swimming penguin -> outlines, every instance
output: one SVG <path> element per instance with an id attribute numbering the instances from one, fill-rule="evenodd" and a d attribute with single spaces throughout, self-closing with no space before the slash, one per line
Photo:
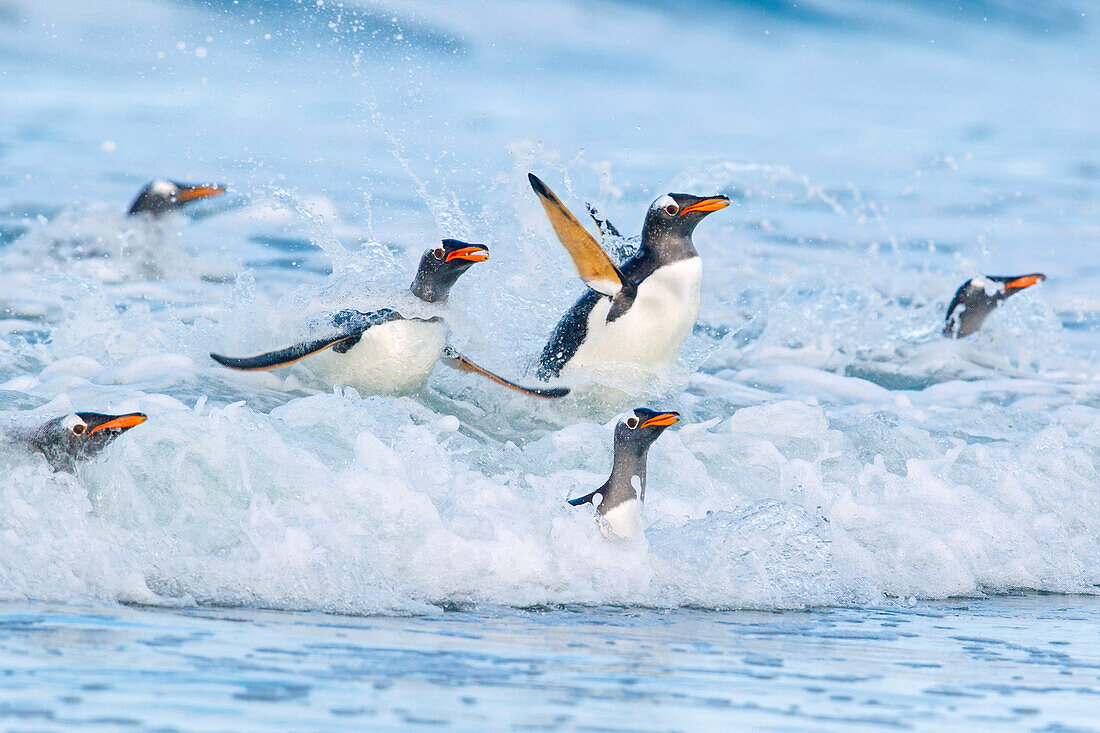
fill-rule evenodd
<path id="1" fill-rule="evenodd" d="M 974 278 L 961 285 L 948 307 L 943 333 L 949 338 L 962 338 L 979 330 L 986 317 L 1008 297 L 1046 279 L 1043 273 L 1035 273 L 1026 275 L 1012 276 L 987 276 Z"/>
<path id="2" fill-rule="evenodd" d="M 614 436 L 614 461 L 610 477 L 600 488 L 586 495 L 569 501 L 574 506 L 595 502 L 595 496 L 601 496 L 597 507 L 602 532 L 610 539 L 632 539 L 640 533 L 640 510 L 645 497 L 647 456 L 650 446 L 665 429 L 681 420 L 678 412 L 659 412 L 644 408 L 635 408 L 628 417 L 617 424 Z"/>
<path id="3" fill-rule="evenodd" d="M 24 440 L 30 448 L 43 454 L 54 470 L 71 470 L 77 462 L 94 457 L 116 438 L 131 428 L 146 422 L 147 416 L 142 413 L 132 413 L 121 415 L 113 415 L 90 412 L 77 412 L 52 419 L 37 427 Z"/>
<path id="4" fill-rule="evenodd" d="M 181 208 L 191 202 L 223 195 L 226 191 L 225 187 L 217 184 L 188 184 L 164 180 L 155 180 L 146 185 L 133 202 L 128 212 L 129 217 L 147 213 L 155 218 Z"/>
<path id="5" fill-rule="evenodd" d="M 399 304 L 367 313 L 349 309 L 324 317 L 312 338 L 284 349 L 244 358 L 228 357 L 214 353 L 210 356 L 220 364 L 238 370 L 266 370 L 291 364 L 318 353 L 314 362 L 330 382 L 351 386 L 370 393 L 397 394 L 414 391 L 424 385 L 439 360 L 457 369 L 482 375 L 508 388 L 536 397 L 555 398 L 568 395 L 569 389 L 526 388 L 481 368 L 446 344 L 447 329 L 444 321 L 445 307 L 451 287 L 470 266 L 490 258 L 487 246 L 448 239 L 423 254 L 410 293 L 418 301 L 405 310 L 417 315 L 402 316 Z"/>
<path id="6" fill-rule="evenodd" d="M 696 321 L 700 309 L 702 264 L 692 241 L 693 230 L 704 217 L 729 205 L 729 198 L 720 194 L 708 197 L 671 193 L 654 200 L 647 213 L 638 251 L 619 267 L 595 239 L 540 179 L 529 173 L 529 179 L 560 241 L 570 254 L 582 280 L 590 288 L 561 319 L 540 356 L 536 375 L 544 381 L 560 376 L 567 367 L 620 363 L 652 368 L 672 364 Z"/>

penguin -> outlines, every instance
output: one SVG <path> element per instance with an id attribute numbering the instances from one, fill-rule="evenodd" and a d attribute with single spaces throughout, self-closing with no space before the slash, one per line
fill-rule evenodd
<path id="1" fill-rule="evenodd" d="M 406 310 L 410 315 L 403 315 L 400 303 L 367 313 L 349 309 L 322 317 L 312 338 L 286 348 L 250 357 L 238 358 L 211 353 L 212 359 L 224 366 L 239 370 L 266 370 L 289 365 L 313 355 L 319 372 L 331 383 L 339 383 L 373 394 L 400 394 L 414 391 L 423 386 L 440 360 L 454 368 L 486 377 L 505 387 L 534 397 L 559 399 L 570 392 L 564 388 L 527 388 L 505 379 L 475 364 L 446 343 L 445 307 L 451 287 L 471 265 L 489 259 L 488 247 L 447 238 L 439 246 L 424 253 L 410 290 L 413 301 Z"/>
<path id="2" fill-rule="evenodd" d="M 191 202 L 223 195 L 226 191 L 224 186 L 216 184 L 189 184 L 159 179 L 147 184 L 134 200 L 127 213 L 129 217 L 145 214 L 157 218 L 180 209 Z"/>
<path id="3" fill-rule="evenodd" d="M 1031 274 L 1015 276 L 987 276 L 974 278 L 962 284 L 958 289 L 948 307 L 943 332 L 947 338 L 962 338 L 979 330 L 986 317 L 1006 299 L 1012 295 L 1045 280 L 1046 276 L 1040 272 Z"/>
<path id="4" fill-rule="evenodd" d="M 568 501 L 573 507 L 596 502 L 595 497 L 600 496 L 597 508 L 601 530 L 608 539 L 632 539 L 641 533 L 641 507 L 645 497 L 647 453 L 652 443 L 670 426 L 680 421 L 678 412 L 660 412 L 644 408 L 635 408 L 628 416 L 617 424 L 614 435 L 614 457 L 611 475 L 601 487 L 588 494 Z"/>
<path id="5" fill-rule="evenodd" d="M 36 428 L 25 437 L 26 444 L 33 450 L 41 453 L 56 471 L 71 471 L 78 462 L 94 457 L 116 438 L 130 429 L 147 421 L 147 416 L 142 413 L 132 413 L 120 415 L 113 415 L 90 412 L 76 412 L 49 420 Z"/>
<path id="6" fill-rule="evenodd" d="M 706 197 L 675 193 L 661 195 L 648 208 L 638 251 L 619 267 L 595 239 L 540 179 L 529 173 L 529 180 L 561 242 L 571 256 L 580 276 L 589 289 L 561 319 L 540 356 L 536 374 L 543 382 L 561 376 L 568 368 L 606 364 L 630 364 L 648 368 L 661 368 L 675 361 L 698 316 L 701 297 L 702 264 L 691 238 L 697 224 L 710 213 L 726 208 L 730 202 L 724 194 Z M 601 229 L 609 232 L 604 219 Z"/>

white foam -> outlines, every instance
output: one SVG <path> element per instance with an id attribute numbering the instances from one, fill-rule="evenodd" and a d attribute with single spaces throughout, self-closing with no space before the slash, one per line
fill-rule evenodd
<path id="1" fill-rule="evenodd" d="M 0 252 L 0 406 L 6 429 L 76 410 L 147 411 L 151 417 L 73 475 L 55 473 L 13 444 L 0 448 L 0 592 L 5 598 L 242 604 L 349 612 L 420 611 L 446 604 L 622 603 L 771 608 L 951 595 L 1014 588 L 1095 593 L 1100 556 L 1096 495 L 1100 421 L 1095 328 L 1064 329 L 1055 308 L 1096 312 L 1089 213 L 1078 193 L 1090 184 L 1068 150 L 1089 148 L 1074 122 L 1096 85 L 1085 69 L 1058 61 L 1095 46 L 1095 28 L 1039 46 L 1003 90 L 986 89 L 982 108 L 1016 125 L 980 130 L 969 106 L 944 106 L 941 92 L 893 83 L 942 61 L 942 52 L 871 39 L 834 54 L 825 34 L 807 40 L 809 56 L 795 54 L 749 15 L 677 19 L 657 8 L 557 2 L 490 2 L 477 14 L 457 5 L 404 0 L 390 4 L 435 40 L 384 53 L 351 42 L 264 46 L 227 25 L 204 74 L 223 80 L 247 79 L 253 97 L 273 100 L 233 126 L 240 95 L 213 93 L 176 63 L 171 101 L 148 60 L 215 19 L 199 4 L 89 3 L 19 3 L 23 23 L 1 28 L 16 79 L 35 58 L 66 95 L 4 90 L 5 111 L 15 120 L 46 120 L 33 146 L 8 145 L 7 211 L 34 202 L 42 210 L 5 216 L 5 231 L 28 229 Z M 659 383 L 608 374 L 598 390 L 557 403 L 530 400 L 463 373 L 439 369 L 415 396 L 384 400 L 331 389 L 305 365 L 245 376 L 214 366 L 209 350 L 253 352 L 295 341 L 313 315 L 350 307 L 371 310 L 408 286 L 419 253 L 445 235 L 490 242 L 492 259 L 466 273 L 453 290 L 452 340 L 476 362 L 519 379 L 565 309 L 583 292 L 525 180 L 528 169 L 542 175 L 576 213 L 591 196 L 629 238 L 659 192 L 730 193 L 735 205 L 704 220 L 694 234 L 704 267 L 700 319 L 671 375 Z M 685 414 L 650 450 L 643 539 L 609 544 L 586 508 L 564 503 L 603 484 L 610 470 L 612 415 L 643 403 Z M 209 220 L 140 228 L 121 215 L 140 183 L 156 174 L 203 181 L 225 170 L 245 179 L 233 187 L 255 203 Z M 938 336 L 950 295 L 971 276 L 1042 270 L 1051 280 L 1008 300 L 974 337 L 952 342 Z M 859 109 L 839 129 L 874 128 L 869 146 L 807 133 L 804 120 L 820 118 L 820 80 L 850 77 L 853 62 L 867 73 L 828 99 L 829 111 Z M 115 49 L 82 42 L 105 14 L 146 40 L 152 53 L 121 60 Z M 942 68 L 944 89 L 989 76 L 995 49 L 977 44 Z M 601 71 L 601 85 L 583 84 L 567 63 L 577 50 Z M 164 126 L 177 130 L 174 162 L 191 170 L 164 172 Z M 732 68 L 745 95 L 716 108 L 715 89 L 729 89 Z M 708 110 L 688 135 L 675 134 L 682 109 Z M 683 168 L 683 161 L 720 157 L 729 149 L 752 157 Z M 759 40 L 729 45 L 728 28 L 744 24 Z M 653 105 L 652 70 L 672 104 Z M 557 115 L 564 94 L 586 114 Z M 95 67 L 125 75 L 89 77 L 71 70 Z M 967 148 L 977 156 L 943 161 L 943 151 Z M 1025 128 L 1057 132 L 1019 144 Z M 119 140 L 116 156 L 98 152 L 104 139 Z M 1025 157 L 1055 160 L 1045 175 Z M 907 109 L 936 110 L 934 126 Z M 1023 111 L 1017 101 L 1031 95 L 1046 101 Z M 55 65 L 77 51 L 83 63 Z"/>

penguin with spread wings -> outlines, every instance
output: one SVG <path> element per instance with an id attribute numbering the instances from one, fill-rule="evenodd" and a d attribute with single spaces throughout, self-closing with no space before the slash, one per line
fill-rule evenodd
<path id="1" fill-rule="evenodd" d="M 562 317 L 540 356 L 536 375 L 544 381 L 559 377 L 572 368 L 608 364 L 627 364 L 650 368 L 663 367 L 675 361 L 698 316 L 701 297 L 702 263 L 692 241 L 693 230 L 704 217 L 729 205 L 728 196 L 705 196 L 671 193 L 660 196 L 648 209 L 638 250 L 621 265 L 616 264 L 601 245 L 539 178 L 529 173 L 529 180 L 559 240 L 572 258 L 580 277 L 590 289 Z M 611 232 L 614 227 L 594 216 L 602 232 Z"/>
<path id="2" fill-rule="evenodd" d="M 399 394 L 414 391 L 423 386 L 440 360 L 456 369 L 484 376 L 507 388 L 535 397 L 556 398 L 569 394 L 566 388 L 527 388 L 503 378 L 475 364 L 447 344 L 446 305 L 451 287 L 471 265 L 489 259 L 488 247 L 449 239 L 424 253 L 411 288 L 411 296 L 418 302 L 408 311 L 417 315 L 403 315 L 398 301 L 404 296 L 395 295 L 394 305 L 366 313 L 355 310 L 343 310 L 318 320 L 311 337 L 289 347 L 250 357 L 230 357 L 214 353 L 210 356 L 219 364 L 237 370 L 266 370 L 289 365 L 309 357 L 316 372 L 331 384 L 342 384 L 373 394 Z"/>

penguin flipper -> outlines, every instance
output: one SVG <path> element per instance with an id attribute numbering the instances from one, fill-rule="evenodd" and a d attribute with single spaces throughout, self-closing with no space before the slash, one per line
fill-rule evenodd
<path id="1" fill-rule="evenodd" d="M 268 370 L 293 364 L 309 356 L 352 339 L 358 340 L 359 335 L 339 335 L 334 337 L 303 342 L 291 346 L 286 348 L 249 357 L 231 357 L 213 353 L 209 354 L 212 359 L 222 365 L 236 370 L 249 371 Z"/>
<path id="2" fill-rule="evenodd" d="M 337 331 L 330 336 L 298 343 L 286 348 L 249 357 L 230 357 L 214 353 L 210 354 L 211 358 L 223 366 L 244 371 L 268 370 L 293 364 L 305 358 L 330 347 L 337 353 L 345 353 L 361 339 L 363 333 L 372 326 L 377 325 L 402 318 L 396 311 L 387 308 L 368 313 L 352 310 L 344 310 L 332 315 L 331 320 Z"/>
<path id="3" fill-rule="evenodd" d="M 529 180 L 542 205 L 559 240 L 570 255 L 581 279 L 592 289 L 604 295 L 613 296 L 629 284 L 627 279 L 600 244 L 539 178 L 529 172 Z"/>
<path id="4" fill-rule="evenodd" d="M 573 499 L 567 500 L 567 503 L 573 506 L 580 506 L 587 503 L 592 503 L 595 496 L 601 493 L 603 487 L 583 496 Z"/>
<path id="5" fill-rule="evenodd" d="M 493 373 L 475 364 L 452 347 L 446 346 L 443 353 L 443 360 L 447 365 L 460 371 L 481 375 L 507 388 L 530 396 L 548 399 L 554 399 L 564 397 L 571 391 L 567 388 L 532 388 L 522 386 Z"/>
<path id="6" fill-rule="evenodd" d="M 587 336 L 589 314 L 603 295 L 591 290 L 584 293 L 581 297 L 560 320 L 540 355 L 536 375 L 541 381 L 548 381 L 559 376 L 566 365 L 574 356 Z"/>

